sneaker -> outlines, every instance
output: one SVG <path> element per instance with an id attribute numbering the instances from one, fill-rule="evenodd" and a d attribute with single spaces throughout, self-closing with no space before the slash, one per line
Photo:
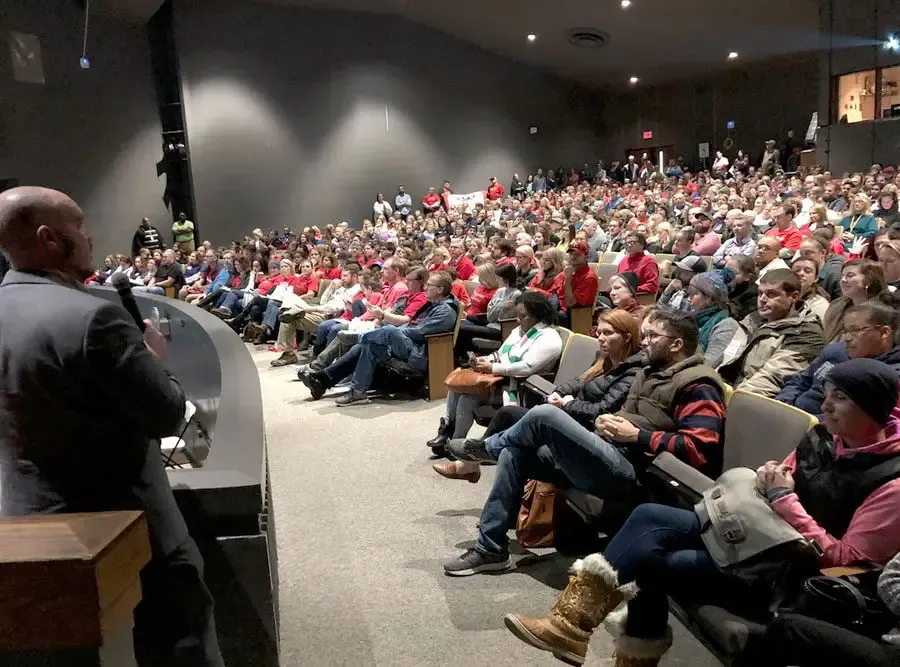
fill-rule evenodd
<path id="1" fill-rule="evenodd" d="M 335 404 L 338 406 L 345 406 L 365 404 L 370 402 L 366 392 L 355 389 L 351 389 L 347 394 L 336 399 Z"/>
<path id="2" fill-rule="evenodd" d="M 323 373 L 318 372 L 314 373 L 303 373 L 298 375 L 299 379 L 309 388 L 313 400 L 319 400 L 332 385 L 330 379 Z"/>
<path id="3" fill-rule="evenodd" d="M 480 439 L 468 438 L 470 439 L 451 439 L 448 443 L 447 448 L 454 457 L 460 461 L 481 462 L 494 462 L 497 460 L 487 452 L 484 446 L 484 441 Z"/>
<path id="4" fill-rule="evenodd" d="M 444 563 L 445 574 L 449 576 L 470 576 L 482 572 L 489 572 L 494 571 L 498 572 L 512 570 L 514 566 L 509 554 L 495 555 L 482 553 L 474 549 L 470 549 L 462 555 Z"/>
<path id="5" fill-rule="evenodd" d="M 293 374 L 298 375 L 298 379 L 302 379 L 299 376 L 302 374 L 306 373 L 309 368 L 309 364 L 293 364 L 290 369 Z"/>

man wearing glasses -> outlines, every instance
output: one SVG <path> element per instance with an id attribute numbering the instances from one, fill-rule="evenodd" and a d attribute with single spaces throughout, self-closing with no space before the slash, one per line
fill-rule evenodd
<path id="1" fill-rule="evenodd" d="M 400 325 L 386 324 L 374 330 L 360 334 L 358 343 L 324 370 L 300 375 L 300 379 L 309 387 L 314 400 L 318 400 L 329 389 L 345 378 L 351 376 L 350 391 L 336 400 L 338 407 L 368 403 L 367 391 L 371 387 L 375 370 L 378 364 L 392 357 L 408 363 L 410 367 L 424 375 L 427 371 L 427 345 L 426 336 L 454 331 L 459 304 L 451 294 L 452 285 L 447 274 L 437 271 L 428 276 L 424 286 L 427 301 L 409 321 Z M 417 276 L 411 273 L 407 278 L 411 292 L 418 291 Z"/>
<path id="2" fill-rule="evenodd" d="M 891 305 L 874 299 L 850 308 L 845 315 L 841 341 L 828 345 L 807 369 L 791 377 L 777 396 L 776 400 L 799 408 L 821 419 L 824 399 L 824 379 L 829 370 L 838 364 L 857 358 L 871 358 L 885 363 L 900 372 L 900 347 L 894 343 L 900 329 L 900 313 Z"/>
<path id="3" fill-rule="evenodd" d="M 637 501 L 640 497 L 640 480 L 647 465 L 656 454 L 667 451 L 714 479 L 721 471 L 722 459 L 720 438 L 725 412 L 721 379 L 698 352 L 699 331 L 693 317 L 672 311 L 656 310 L 642 323 L 643 346 L 649 365 L 638 373 L 620 409 L 616 413 L 599 415 L 590 431 L 561 409 L 548 403 L 534 408 L 508 430 L 481 440 L 451 441 L 451 450 L 458 460 L 499 462 L 494 482 L 481 514 L 475 547 L 444 564 L 445 573 L 452 576 L 467 576 L 486 571 L 506 571 L 513 567 L 508 550 L 507 528 L 514 523 L 527 479 L 536 479 L 567 487 L 574 487 L 606 499 Z"/>

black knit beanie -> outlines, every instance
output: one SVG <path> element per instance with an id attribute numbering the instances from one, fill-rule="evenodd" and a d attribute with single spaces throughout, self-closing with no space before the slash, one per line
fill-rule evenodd
<path id="1" fill-rule="evenodd" d="M 897 372 L 883 362 L 867 358 L 859 358 L 837 364 L 828 371 L 825 379 L 843 393 L 880 425 L 886 425 L 900 395 Z"/>
<path id="2" fill-rule="evenodd" d="M 624 273 L 615 274 L 619 277 L 625 282 L 632 295 L 636 295 L 639 283 L 639 278 L 637 274 L 633 272 L 622 272 Z"/>

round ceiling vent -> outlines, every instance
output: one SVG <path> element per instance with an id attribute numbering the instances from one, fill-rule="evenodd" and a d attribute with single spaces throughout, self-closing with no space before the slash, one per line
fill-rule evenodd
<path id="1" fill-rule="evenodd" d="M 576 28 L 568 31 L 568 41 L 573 45 L 580 48 L 599 48 L 604 46 L 610 41 L 610 35 L 596 28 Z"/>

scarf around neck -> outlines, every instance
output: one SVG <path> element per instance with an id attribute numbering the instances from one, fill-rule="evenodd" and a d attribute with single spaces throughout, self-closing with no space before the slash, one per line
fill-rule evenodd
<path id="1" fill-rule="evenodd" d="M 696 313 L 695 317 L 699 330 L 699 343 L 702 350 L 706 351 L 712 331 L 718 323 L 726 319 L 729 315 L 727 309 L 714 306 L 703 309 Z"/>

